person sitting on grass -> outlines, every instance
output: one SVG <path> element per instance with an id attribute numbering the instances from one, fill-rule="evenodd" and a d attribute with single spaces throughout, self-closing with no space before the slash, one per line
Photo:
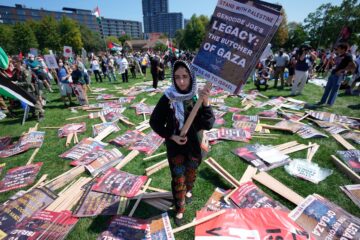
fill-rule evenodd
<path id="1" fill-rule="evenodd" d="M 256 88 L 260 91 L 260 87 L 261 85 L 265 86 L 264 90 L 266 91 L 268 88 L 269 87 L 268 82 L 270 78 L 270 73 L 271 69 L 264 66 L 262 68 L 257 71 L 256 75 L 256 79 L 254 85 L 255 83 Z"/>
<path id="2" fill-rule="evenodd" d="M 203 98 L 203 102 L 192 123 L 186 136 L 180 136 L 180 132 L 184 125 L 197 100 L 196 94 L 197 92 L 197 85 L 195 75 L 190 69 L 189 65 L 184 61 L 176 61 L 173 66 L 172 77 L 172 86 L 167 89 L 157 104 L 150 118 L 150 125 L 155 132 L 165 139 L 168 160 L 172 179 L 171 184 L 176 214 L 175 221 L 176 225 L 181 225 L 185 208 L 185 202 L 190 203 L 192 199 L 192 191 L 196 177 L 197 171 L 202 159 L 202 152 L 201 148 L 202 138 L 201 130 L 210 130 L 213 126 L 215 119 L 212 109 L 209 103 L 208 97 L 210 93 L 210 88 L 204 87 L 199 93 Z"/>

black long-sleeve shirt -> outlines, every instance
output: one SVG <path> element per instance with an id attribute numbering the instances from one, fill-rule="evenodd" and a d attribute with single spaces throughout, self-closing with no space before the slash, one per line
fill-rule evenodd
<path id="1" fill-rule="evenodd" d="M 155 132 L 165 139 L 165 143 L 167 148 L 167 155 L 169 159 L 179 154 L 188 156 L 201 157 L 200 141 L 198 137 L 198 132 L 202 130 L 210 130 L 213 126 L 215 119 L 211 106 L 206 107 L 202 106 L 199 110 L 187 134 L 187 143 L 184 145 L 179 145 L 169 138 L 173 135 L 179 135 L 180 131 L 178 128 L 179 124 L 175 116 L 175 112 L 171 107 L 171 105 L 169 100 L 164 94 L 160 99 L 153 112 L 150 119 L 150 125 Z M 184 107 L 185 115 L 185 122 L 196 102 L 192 99 L 187 102 Z"/>

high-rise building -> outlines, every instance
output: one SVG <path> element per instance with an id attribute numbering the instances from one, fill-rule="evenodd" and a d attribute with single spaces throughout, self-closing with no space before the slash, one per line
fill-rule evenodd
<path id="1" fill-rule="evenodd" d="M 115 36 L 119 37 L 125 34 L 129 35 L 132 39 L 133 38 L 139 39 L 143 37 L 142 30 L 142 23 L 137 21 L 122 20 L 116 19 L 105 18 L 101 18 L 101 25 L 100 32 L 101 30 L 101 35 L 105 37 L 108 36 Z"/>
<path id="2" fill-rule="evenodd" d="M 62 12 L 60 11 L 52 11 L 41 9 L 35 9 L 27 8 L 23 5 L 15 4 L 15 7 L 0 5 L 0 24 L 14 24 L 18 22 L 24 22 L 27 20 L 41 20 L 45 16 L 53 16 L 56 20 L 60 20 L 64 16 L 68 17 L 88 27 L 92 30 L 98 32 L 102 37 L 111 36 L 115 36 L 119 37 L 125 33 L 129 35 L 133 38 L 142 38 L 143 35 L 142 30 L 142 22 L 123 20 L 115 19 L 111 19 L 102 17 L 100 22 L 95 19 L 97 18 L 93 15 L 91 10 L 80 9 L 64 7 Z"/>
<path id="3" fill-rule="evenodd" d="M 169 13 L 169 5 L 168 0 L 142 0 L 144 31 L 146 33 L 150 33 L 159 32 L 167 34 L 170 37 L 174 37 L 176 30 L 183 28 L 183 17 L 182 13 Z"/>

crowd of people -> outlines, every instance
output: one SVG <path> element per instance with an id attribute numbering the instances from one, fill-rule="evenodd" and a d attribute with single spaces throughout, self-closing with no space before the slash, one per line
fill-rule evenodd
<path id="1" fill-rule="evenodd" d="M 267 90 L 270 86 L 270 80 L 274 81 L 273 88 L 283 89 L 290 86 L 291 95 L 296 96 L 302 93 L 307 82 L 311 79 L 318 78 L 322 78 L 327 80 L 327 82 L 324 93 L 321 99 L 317 104 L 322 105 L 326 104 L 331 107 L 335 102 L 339 89 L 344 89 L 346 94 L 351 95 L 360 95 L 360 64 L 360 56 L 351 52 L 351 49 L 347 43 L 338 43 L 334 49 L 321 49 L 317 50 L 308 45 L 303 45 L 287 53 L 284 49 L 280 49 L 276 54 L 271 55 L 259 62 L 256 68 L 254 76 L 254 83 L 258 90 L 262 89 Z M 277 85 L 280 78 L 280 86 Z"/>
<path id="2" fill-rule="evenodd" d="M 74 58 L 66 58 L 61 56 L 57 58 L 58 69 L 49 69 L 42 56 L 35 56 L 29 53 L 27 58 L 21 58 L 18 56 L 9 57 L 9 70 L 13 82 L 24 89 L 36 98 L 35 108 L 31 108 L 32 117 L 40 121 L 44 119 L 45 113 L 44 107 L 47 101 L 46 96 L 46 92 L 53 92 L 52 85 L 58 85 L 60 95 L 65 107 L 71 106 L 75 104 L 74 97 L 75 95 L 79 105 L 84 105 L 88 104 L 88 99 L 87 94 L 90 89 L 91 81 L 91 76 L 94 75 L 95 83 L 101 83 L 107 79 L 111 83 L 117 83 L 120 77 L 123 83 L 129 82 L 129 78 L 136 79 L 139 74 L 145 78 L 147 74 L 151 74 L 154 88 L 158 88 L 158 81 L 165 80 L 165 70 L 169 67 L 177 60 L 191 61 L 194 55 L 189 53 L 184 53 L 177 56 L 171 53 L 166 53 L 145 51 L 136 53 L 110 52 L 102 53 L 98 55 L 92 54 L 86 58 L 78 56 Z M 6 103 L 4 98 L 0 95 L 0 109 L 9 116 L 15 116 L 14 110 L 17 106 L 18 102 L 9 99 Z"/>
<path id="3" fill-rule="evenodd" d="M 177 55 L 170 52 L 165 53 L 144 51 L 131 53 L 115 52 L 108 52 L 97 55 L 92 54 L 86 58 L 78 56 L 74 58 L 58 57 L 58 69 L 49 69 L 42 57 L 29 54 L 27 58 L 21 59 L 17 56 L 10 58 L 9 68 L 12 73 L 12 81 L 34 95 L 37 101 L 35 107 L 31 109 L 32 116 L 41 121 L 44 117 L 44 107 L 46 103 L 46 92 L 53 92 L 52 85 L 57 84 L 59 88 L 62 101 L 66 107 L 75 104 L 73 100 L 75 95 L 79 105 L 88 105 L 87 93 L 90 89 L 91 77 L 93 73 L 96 83 L 101 83 L 107 79 L 109 83 L 117 83 L 119 78 L 124 83 L 128 83 L 130 78 L 135 79 L 140 75 L 145 79 L 147 74 L 151 74 L 154 88 L 158 88 L 158 82 L 165 79 L 165 70 L 173 65 L 175 61 L 180 60 L 191 62 L 195 55 L 187 51 Z M 340 43 L 333 49 L 322 49 L 316 50 L 307 44 L 288 52 L 281 49 L 275 54 L 261 60 L 256 66 L 253 80 L 257 89 L 261 91 L 263 85 L 265 92 L 270 86 L 270 80 L 274 82 L 273 88 L 283 89 L 290 86 L 290 95 L 295 96 L 301 94 L 308 80 L 314 78 L 328 79 L 324 93 L 317 104 L 332 106 L 335 102 L 339 89 L 345 89 L 345 94 L 360 95 L 360 56 L 352 54 L 349 47 L 346 43 Z M 4 98 L 0 96 L 0 109 L 11 116 L 15 102 L 10 100 L 9 104 L 5 103 Z"/>

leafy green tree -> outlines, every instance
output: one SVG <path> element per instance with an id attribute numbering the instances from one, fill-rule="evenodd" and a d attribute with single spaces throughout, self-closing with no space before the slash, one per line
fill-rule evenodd
<path id="1" fill-rule="evenodd" d="M 119 38 L 118 38 L 122 46 L 124 46 L 125 42 L 129 40 L 131 40 L 131 39 L 130 35 L 126 34 L 121 35 Z"/>
<path id="2" fill-rule="evenodd" d="M 175 39 L 173 39 L 173 42 L 174 46 L 175 46 L 180 49 L 184 49 L 186 48 L 185 45 L 184 38 L 185 30 L 183 29 L 178 29 L 175 34 Z"/>
<path id="3" fill-rule="evenodd" d="M 206 17 L 202 16 L 198 17 L 194 14 L 191 18 L 188 24 L 186 25 L 184 35 L 184 43 L 186 48 L 190 50 L 195 50 L 199 48 L 205 36 L 206 32 L 206 28 L 208 24 L 208 20 Z"/>
<path id="4" fill-rule="evenodd" d="M 14 54 L 18 53 L 13 43 L 13 36 L 14 34 L 13 29 L 11 25 L 0 24 L 0 45 L 4 50 L 7 54 Z"/>
<path id="5" fill-rule="evenodd" d="M 99 33 L 93 31 L 86 26 L 84 25 L 80 25 L 81 38 L 82 40 L 84 49 L 96 52 L 100 51 L 105 49 L 105 42 L 101 37 Z"/>
<path id="6" fill-rule="evenodd" d="M 46 16 L 40 21 L 39 21 L 35 31 L 37 40 L 38 40 L 40 50 L 44 50 L 46 48 L 56 51 L 60 51 L 62 47 L 60 43 L 60 37 L 58 28 L 58 24 L 55 19 L 51 16 Z"/>
<path id="7" fill-rule="evenodd" d="M 284 48 L 289 49 L 287 50 L 292 50 L 296 47 L 298 47 L 306 41 L 307 41 L 308 37 L 308 35 L 304 28 L 301 24 L 294 22 L 290 22 L 288 25 L 289 37 L 287 42 L 285 43 Z"/>
<path id="8" fill-rule="evenodd" d="M 13 51 L 17 52 L 22 51 L 23 53 L 24 54 L 29 52 L 30 48 L 38 48 L 38 43 L 34 33 L 28 24 L 24 23 L 16 23 L 13 28 L 14 33 L 13 37 L 13 41 L 15 50 Z"/>
<path id="9" fill-rule="evenodd" d="M 281 16 L 282 14 L 283 19 L 276 33 L 271 42 L 272 44 L 273 49 L 277 49 L 283 47 L 284 45 L 287 41 L 289 36 L 288 35 L 287 17 L 285 12 L 284 7 L 281 11 Z"/>
<path id="10" fill-rule="evenodd" d="M 315 47 L 331 47 L 335 43 L 339 36 L 341 29 L 345 26 L 349 26 L 352 30 L 353 33 L 350 39 L 350 43 L 359 45 L 360 41 L 358 33 L 360 28 L 360 3 L 356 0 L 343 0 L 340 6 L 335 6 L 330 3 L 320 5 L 314 12 L 310 13 L 304 21 L 304 26 L 309 36 L 309 40 L 311 45 Z"/>
<path id="11" fill-rule="evenodd" d="M 73 20 L 67 17 L 64 17 L 60 20 L 59 25 L 59 29 L 60 41 L 61 47 L 66 46 L 71 46 L 73 50 L 74 51 L 78 53 L 80 52 L 82 47 L 83 47 L 83 42 L 82 42 L 80 29 L 77 23 Z"/>
<path id="12" fill-rule="evenodd" d="M 154 45 L 154 49 L 155 51 L 159 51 L 163 52 L 167 51 L 168 47 L 164 44 L 161 42 L 156 42 L 155 47 Z"/>

